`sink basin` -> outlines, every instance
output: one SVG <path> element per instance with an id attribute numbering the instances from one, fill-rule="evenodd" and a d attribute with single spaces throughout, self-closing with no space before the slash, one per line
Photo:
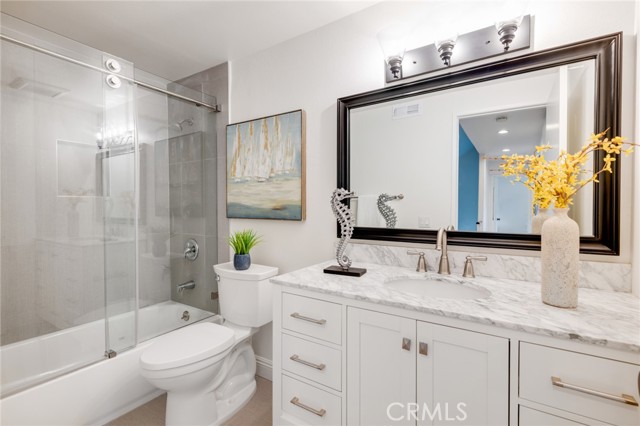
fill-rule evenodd
<path id="1" fill-rule="evenodd" d="M 387 287 L 400 292 L 427 297 L 455 299 L 478 299 L 490 296 L 490 291 L 470 284 L 446 281 L 441 279 L 429 278 L 419 279 L 421 278 L 398 278 L 385 283 Z"/>

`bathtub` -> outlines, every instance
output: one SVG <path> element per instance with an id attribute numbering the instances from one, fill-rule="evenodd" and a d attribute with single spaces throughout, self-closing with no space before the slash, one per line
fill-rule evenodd
<path id="1" fill-rule="evenodd" d="M 143 350 L 153 342 L 153 338 L 180 327 L 202 321 L 219 322 L 220 317 L 199 309 L 171 301 L 139 309 L 139 336 L 149 339 L 128 350 L 122 351 L 115 357 L 96 362 L 96 357 L 105 352 L 105 320 L 95 321 L 58 332 L 4 346 L 0 350 L 0 360 L 2 364 L 2 392 L 5 396 L 0 401 L 0 425 L 69 425 L 103 424 L 158 396 L 163 392 L 148 384 L 138 373 L 138 360 Z M 109 318 L 109 339 L 118 347 L 132 346 L 134 342 L 133 326 L 135 322 L 134 312 L 128 312 Z M 188 321 L 182 319 L 184 310 L 190 312 Z"/>

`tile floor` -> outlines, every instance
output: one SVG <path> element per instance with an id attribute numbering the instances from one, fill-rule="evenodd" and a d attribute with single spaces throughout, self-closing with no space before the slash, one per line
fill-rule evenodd
<path id="1" fill-rule="evenodd" d="M 272 426 L 272 382 L 260 377 L 256 377 L 257 385 L 257 390 L 254 396 L 242 410 L 224 424 L 224 426 Z M 107 426 L 164 426 L 165 422 L 165 412 L 166 394 L 165 394 L 110 422 Z"/>

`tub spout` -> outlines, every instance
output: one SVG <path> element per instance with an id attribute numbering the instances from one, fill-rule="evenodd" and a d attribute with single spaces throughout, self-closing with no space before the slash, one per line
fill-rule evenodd
<path id="1" fill-rule="evenodd" d="M 178 294 L 182 294 L 182 292 L 186 289 L 191 289 L 195 288 L 195 282 L 192 280 L 185 283 L 177 285 L 177 290 Z"/>

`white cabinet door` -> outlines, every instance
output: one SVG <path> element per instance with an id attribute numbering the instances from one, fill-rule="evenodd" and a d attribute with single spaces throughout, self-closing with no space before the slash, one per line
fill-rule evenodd
<path id="1" fill-rule="evenodd" d="M 347 316 L 347 419 L 349 425 L 415 425 L 415 420 L 406 417 L 408 403 L 415 405 L 416 398 L 415 375 L 416 371 L 415 350 L 416 320 L 354 308 L 349 308 Z"/>
<path id="2" fill-rule="evenodd" d="M 508 339 L 422 322 L 417 322 L 417 345 L 423 345 L 417 356 L 417 379 L 418 425 L 508 425 L 509 377 L 509 348 Z"/>

